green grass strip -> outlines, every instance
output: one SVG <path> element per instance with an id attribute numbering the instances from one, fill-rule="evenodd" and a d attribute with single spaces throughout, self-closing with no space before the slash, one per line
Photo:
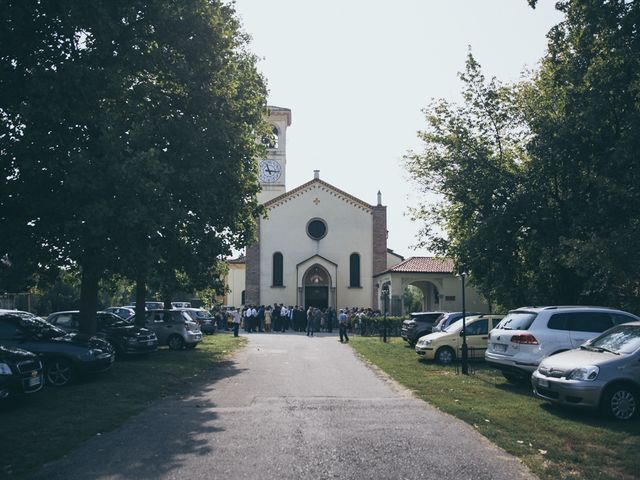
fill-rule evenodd
<path id="1" fill-rule="evenodd" d="M 113 430 L 161 397 L 179 392 L 193 384 L 194 380 L 213 371 L 232 352 L 246 344 L 246 339 L 226 334 L 217 334 L 212 336 L 205 336 L 204 341 L 194 350 L 171 351 L 165 348 L 146 356 L 119 361 L 108 371 L 97 375 L 93 378 L 62 388 L 47 388 L 42 392 L 25 397 L 14 405 L 0 405 L 0 478 L 22 478 L 43 464 L 62 457 L 88 439 L 96 435 Z"/>
<path id="2" fill-rule="evenodd" d="M 472 362 L 470 376 L 461 375 L 453 365 L 445 367 L 419 358 L 401 339 L 395 338 L 385 344 L 377 338 L 354 337 L 350 344 L 362 357 L 411 390 L 420 398 L 441 410 L 466 422 L 503 449 L 519 458 L 542 480 L 575 479 L 637 479 L 640 474 L 640 422 L 636 421 L 625 423 L 606 419 L 593 412 L 559 407 L 534 398 L 529 384 L 514 385 L 507 383 L 499 372 L 489 368 L 482 362 Z"/>

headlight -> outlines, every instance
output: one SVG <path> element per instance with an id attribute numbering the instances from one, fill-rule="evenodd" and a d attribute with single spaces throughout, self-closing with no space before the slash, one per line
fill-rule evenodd
<path id="1" fill-rule="evenodd" d="M 105 353 L 105 350 L 93 348 L 89 350 L 89 354 L 95 356 L 101 355 L 101 354 Z"/>
<path id="2" fill-rule="evenodd" d="M 589 367 L 579 368 L 574 370 L 567 375 L 567 380 L 575 380 L 592 381 L 596 379 L 599 373 L 599 367 L 595 366 L 587 366 Z"/>
<path id="3" fill-rule="evenodd" d="M 432 340 L 419 340 L 418 343 L 419 346 L 428 346 L 432 344 Z"/>
<path id="4" fill-rule="evenodd" d="M 12 375 L 12 372 L 8 364 L 4 363 L 0 363 L 0 375 Z"/>

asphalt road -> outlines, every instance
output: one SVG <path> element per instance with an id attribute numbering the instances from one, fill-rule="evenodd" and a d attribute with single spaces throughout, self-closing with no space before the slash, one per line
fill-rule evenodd
<path id="1" fill-rule="evenodd" d="M 97 436 L 63 459 L 45 466 L 34 479 L 226 479 L 437 479 L 510 480 L 535 478 L 521 463 L 487 441 L 472 428 L 416 399 L 363 364 L 348 345 L 340 344 L 335 336 L 307 337 L 303 334 L 252 334 L 247 348 L 237 353 L 230 364 L 191 393 L 164 399 L 113 432 Z"/>

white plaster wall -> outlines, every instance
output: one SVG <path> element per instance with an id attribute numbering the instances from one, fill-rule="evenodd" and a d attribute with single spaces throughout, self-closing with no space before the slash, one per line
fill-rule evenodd
<path id="1" fill-rule="evenodd" d="M 462 281 L 460 277 L 452 275 L 449 277 L 443 277 L 444 288 L 440 293 L 446 296 L 455 296 L 455 301 L 447 301 L 443 298 L 442 307 L 444 311 L 462 311 Z M 488 313 L 488 304 L 472 286 L 467 281 L 465 284 L 465 307 L 466 311 L 476 311 Z"/>
<path id="2" fill-rule="evenodd" d="M 240 307 L 242 304 L 242 293 L 245 289 L 245 270 L 246 272 L 245 264 L 233 264 L 229 264 L 229 270 L 225 280 L 226 284 L 231 290 L 224 298 L 224 304 L 236 307 Z"/>
<path id="3" fill-rule="evenodd" d="M 337 308 L 348 306 L 369 306 L 371 302 L 372 274 L 372 215 L 370 210 L 349 199 L 345 200 L 328 188 L 321 184 L 314 184 L 309 189 L 289 198 L 287 202 L 275 205 L 268 212 L 269 218 L 261 221 L 260 258 L 261 303 L 266 304 L 278 303 L 293 304 L 298 303 L 297 292 L 298 282 L 302 280 L 305 271 L 296 272 L 296 266 L 313 255 L 319 255 L 338 265 L 336 279 L 332 279 L 332 283 L 337 287 Z M 349 288 L 349 258 L 352 253 L 360 253 L 361 288 Z M 272 261 L 274 252 L 283 253 L 283 278 L 284 288 L 272 288 Z M 327 224 L 328 229 L 326 237 L 318 241 L 311 239 L 306 232 L 307 223 L 314 218 L 323 219 Z"/>

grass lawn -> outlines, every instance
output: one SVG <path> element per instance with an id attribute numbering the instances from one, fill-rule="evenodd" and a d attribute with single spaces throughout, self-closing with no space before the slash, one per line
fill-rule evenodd
<path id="1" fill-rule="evenodd" d="M 529 384 L 515 385 L 507 383 L 499 372 L 489 368 L 482 362 L 472 363 L 470 376 L 458 374 L 455 366 L 446 367 L 419 359 L 412 348 L 408 348 L 403 340 L 396 338 L 386 344 L 375 338 L 354 337 L 350 344 L 363 357 L 430 404 L 472 425 L 483 435 L 508 452 L 518 457 L 541 479 L 636 479 L 640 477 L 640 420 L 624 423 L 603 418 L 594 413 L 561 408 L 534 398 Z"/>
<path id="2" fill-rule="evenodd" d="M 229 354 L 246 343 L 246 339 L 226 334 L 208 335 L 195 350 L 171 351 L 163 347 L 156 353 L 142 357 L 117 361 L 109 371 L 98 375 L 92 379 L 61 388 L 47 388 L 42 392 L 24 398 L 14 405 L 0 405 L 0 478 L 22 478 L 42 464 L 61 457 L 90 437 L 112 430 L 159 398 L 180 391 L 193 383 L 194 378 L 205 374 L 220 365 Z"/>

